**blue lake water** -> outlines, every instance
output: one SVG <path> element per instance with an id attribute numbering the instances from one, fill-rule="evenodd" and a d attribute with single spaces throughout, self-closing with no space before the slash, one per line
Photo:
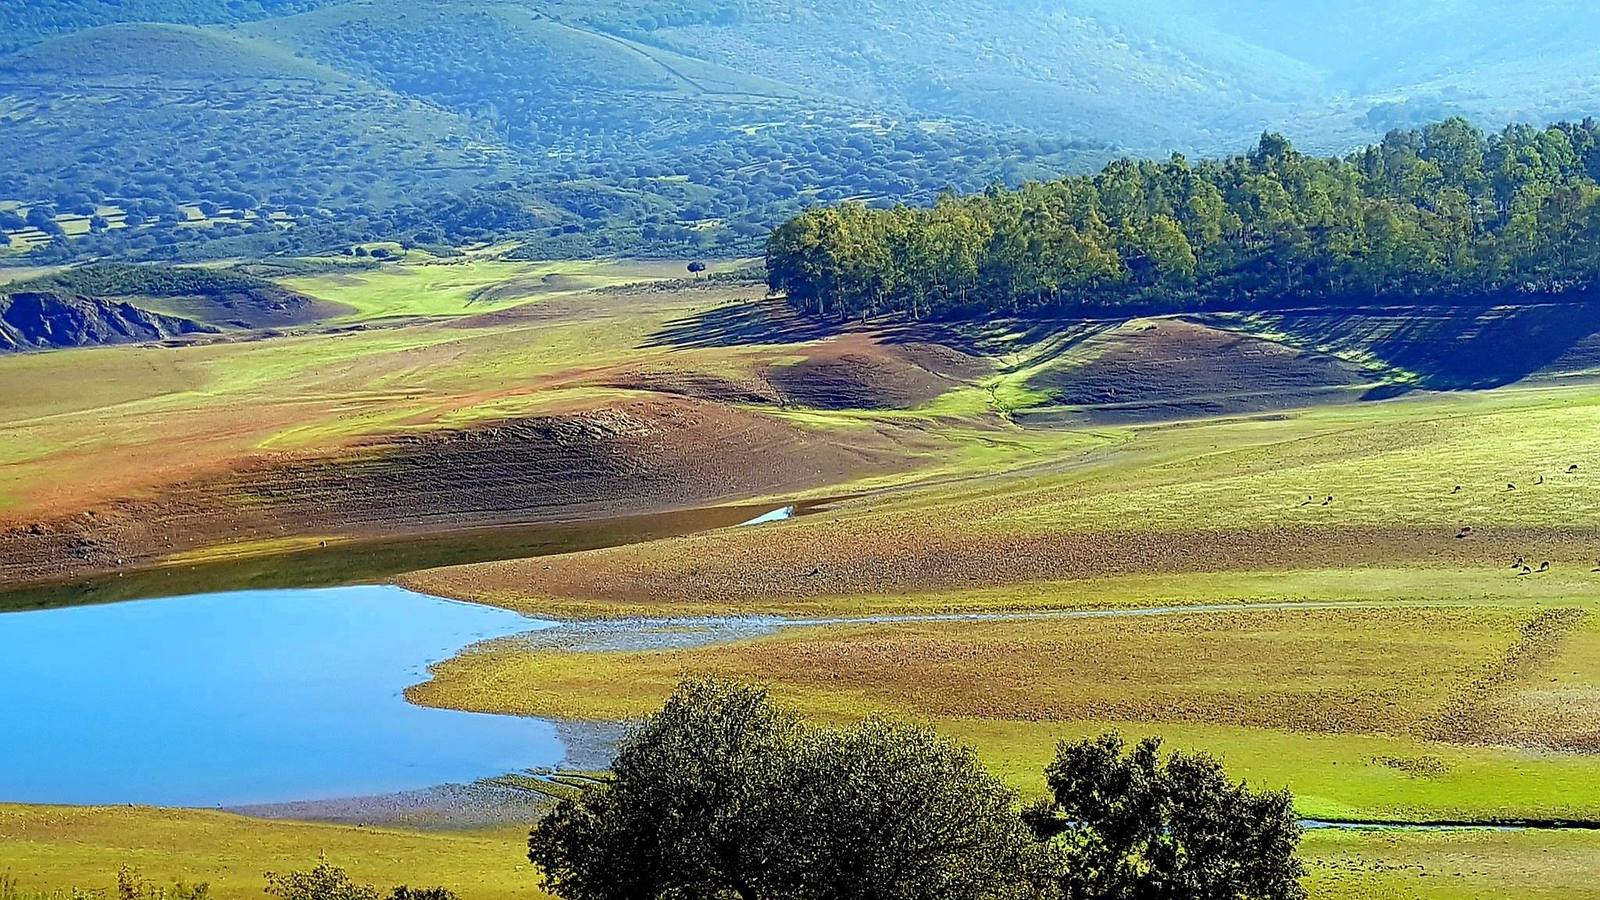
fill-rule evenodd
<path id="1" fill-rule="evenodd" d="M 182 806 L 235 805 L 370 795 L 454 783 L 559 763 L 565 752 L 551 724 L 532 719 L 421 708 L 406 702 L 403 689 L 427 678 L 427 666 L 479 640 L 553 627 L 508 611 L 432 598 L 388 585 L 320 589 L 249 591 L 0 614 L 0 686 L 6 735 L 0 742 L 0 801 L 85 804 L 130 803 Z"/>

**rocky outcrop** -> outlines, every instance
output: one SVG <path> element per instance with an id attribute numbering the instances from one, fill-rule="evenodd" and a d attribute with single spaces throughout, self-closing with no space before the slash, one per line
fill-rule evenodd
<path id="1" fill-rule="evenodd" d="M 154 341 L 190 334 L 216 332 L 215 328 L 189 319 L 157 313 L 127 303 L 57 292 L 32 291 L 0 295 L 0 353 L 34 349 L 50 349 Z"/>

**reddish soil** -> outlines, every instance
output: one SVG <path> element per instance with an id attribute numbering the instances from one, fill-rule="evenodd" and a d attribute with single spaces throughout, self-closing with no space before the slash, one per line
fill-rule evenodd
<path id="1" fill-rule="evenodd" d="M 1353 391 L 1374 381 L 1373 375 L 1339 358 L 1178 319 L 1161 320 L 1118 326 L 1093 339 L 1106 345 L 1100 354 L 1081 366 L 1052 368 L 1031 379 L 1030 386 L 1050 393 L 1060 403 L 1090 407 L 1090 417 L 1098 421 L 1146 421 L 1244 413 L 1298 407 L 1336 399 L 1349 399 Z"/>
<path id="2" fill-rule="evenodd" d="M 549 521 L 671 509 L 818 487 L 890 468 L 898 457 L 888 442 L 866 434 L 860 446 L 825 440 L 756 412 L 665 397 L 577 413 L 530 418 L 465 430 L 401 433 L 368 440 L 333 454 L 257 457 L 227 474 L 171 484 L 156 495 L 107 504 L 92 513 L 0 531 L 0 585 L 150 564 L 169 554 L 225 542 L 324 534 L 370 535 L 451 529 L 479 525 Z"/>
<path id="3" fill-rule="evenodd" d="M 855 333 L 833 338 L 808 351 L 800 363 L 768 365 L 763 371 L 764 378 L 791 404 L 821 409 L 909 409 L 926 403 L 951 389 L 979 377 L 989 369 L 986 361 L 951 348 L 932 344 L 882 344 L 869 334 Z"/>

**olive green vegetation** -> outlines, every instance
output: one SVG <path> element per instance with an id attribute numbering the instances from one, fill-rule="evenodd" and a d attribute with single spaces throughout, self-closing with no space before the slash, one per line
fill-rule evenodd
<path id="1" fill-rule="evenodd" d="M 770 284 L 798 306 L 819 315 L 873 315 L 891 311 L 937 316 L 978 313 L 986 315 L 1149 307 L 1173 309 L 1226 304 L 1228 308 L 1429 299 L 1458 303 L 1510 294 L 1554 295 L 1594 288 L 1600 280 L 1600 123 L 1511 126 L 1490 138 L 1460 118 L 1412 131 L 1394 131 L 1377 144 L 1339 158 L 1318 159 L 1299 153 L 1281 136 L 1266 134 L 1249 154 L 1192 165 L 1179 156 L 1166 164 L 1114 161 L 1102 173 L 964 198 L 944 198 L 931 209 L 836 206 L 808 210 L 775 230 L 767 249 Z"/>
<path id="2" fill-rule="evenodd" d="M 894 0 L 870 8 L 835 0 L 798 9 L 777 0 L 462 2 L 444 4 L 162 0 L 106 4 L 73 1 L 0 9 L 0 66 L 10 86 L 0 100 L 0 140 L 14 148 L 0 197 L 28 215 L 47 208 L 38 228 L 2 221 L 4 251 L 44 261 L 129 255 L 153 259 L 321 252 L 380 239 L 425 247 L 517 237 L 535 258 L 627 252 L 728 254 L 755 252 L 770 227 L 815 202 L 930 203 L 942 189 L 967 191 L 1090 170 L 1116 153 L 1231 152 L 1247 144 L 1260 121 L 1279 122 L 1305 146 L 1341 150 L 1395 128 L 1461 113 L 1496 129 L 1513 116 L 1542 120 L 1581 112 L 1595 100 L 1586 65 L 1596 23 L 1585 9 L 1524 8 L 1473 0 L 1398 13 L 1319 0 L 1291 20 L 1249 4 L 1158 0 L 1087 2 L 1066 17 L 1046 6 L 975 0 L 957 4 Z M 116 149 L 84 135 L 119 135 Z M 1329 43 L 1347 49 L 1347 58 L 1327 58 Z"/>
<path id="3" fill-rule="evenodd" d="M 606 288 L 686 277 L 686 266 L 677 261 L 643 262 L 580 260 L 557 262 L 517 262 L 491 258 L 435 259 L 420 253 L 418 262 L 389 265 L 372 271 L 340 272 L 283 279 L 284 286 L 318 298 L 342 303 L 356 310 L 347 317 L 352 320 L 425 316 L 433 317 L 475 315 L 543 299 Z M 743 264 L 736 261 L 711 264 L 711 273 L 735 269 Z"/>
<path id="4" fill-rule="evenodd" d="M 117 865 L 135 865 L 153 882 L 208 882 L 215 900 L 261 898 L 265 871 L 310 867 L 322 855 L 364 883 L 445 883 L 467 900 L 543 897 L 537 872 L 526 862 L 526 828 L 519 827 L 487 832 L 419 832 L 263 820 L 203 811 L 138 808 L 76 808 L 0 805 L 0 868 L 26 900 L 30 893 L 114 888 Z M 1559 900 L 1594 896 L 1600 858 L 1600 832 L 1539 830 L 1519 832 L 1454 831 L 1434 832 L 1314 830 L 1302 837 L 1300 856 L 1307 866 L 1309 895 L 1318 900 L 1367 900 L 1378 897 L 1474 900 L 1490 895 Z"/>
<path id="5" fill-rule="evenodd" d="M 620 900 L 688 894 L 785 897 L 1024 898 L 1206 897 L 1302 900 L 1302 863 L 1292 855 L 1300 837 L 1287 792 L 1254 790 L 1230 781 L 1217 761 L 1201 755 L 1163 752 L 1157 739 L 1129 746 L 1114 734 L 1060 746 L 1046 771 L 1048 798 L 1019 809 L 1021 799 L 984 769 L 970 750 L 927 729 L 874 719 L 840 729 L 802 721 L 756 687 L 713 679 L 685 680 L 620 746 L 607 777 L 556 803 L 531 831 L 528 855 L 541 866 L 551 890 L 567 900 Z"/>

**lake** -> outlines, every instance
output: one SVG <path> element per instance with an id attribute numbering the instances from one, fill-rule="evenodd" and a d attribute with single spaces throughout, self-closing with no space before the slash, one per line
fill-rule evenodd
<path id="1" fill-rule="evenodd" d="M 427 677 L 427 667 L 480 640 L 554 626 L 500 609 L 433 598 L 388 585 L 314 589 L 256 590 L 0 614 L 0 667 L 7 735 L 0 743 L 0 801 L 85 804 L 130 803 L 178 806 L 226 806 L 379 794 L 482 778 L 560 762 L 565 752 L 551 724 L 540 720 L 423 708 L 408 703 L 401 692 Z"/>

